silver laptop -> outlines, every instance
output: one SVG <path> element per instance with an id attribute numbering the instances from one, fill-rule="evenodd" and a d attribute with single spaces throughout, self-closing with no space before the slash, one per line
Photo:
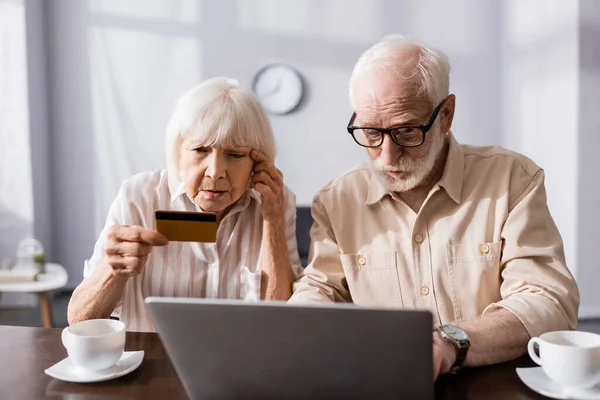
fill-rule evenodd
<path id="1" fill-rule="evenodd" d="M 240 301 L 149 297 L 146 302 L 158 333 L 189 397 L 193 399 L 375 399 L 383 398 L 433 399 L 432 346 L 432 316 L 429 312 L 385 309 L 369 309 L 346 304 L 326 306 L 300 306 L 274 302 L 244 303 Z"/>

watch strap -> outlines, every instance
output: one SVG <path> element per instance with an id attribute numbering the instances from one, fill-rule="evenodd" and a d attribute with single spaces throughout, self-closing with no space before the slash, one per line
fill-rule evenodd
<path id="1" fill-rule="evenodd" d="M 453 368 L 456 368 L 461 367 L 465 360 L 467 355 L 468 349 L 468 347 L 457 347 L 456 359 Z"/>

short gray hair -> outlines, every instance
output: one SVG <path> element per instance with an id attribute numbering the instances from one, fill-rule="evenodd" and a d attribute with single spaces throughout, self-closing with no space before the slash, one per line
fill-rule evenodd
<path id="1" fill-rule="evenodd" d="M 179 98 L 166 129 L 166 155 L 169 172 L 179 180 L 179 165 L 181 154 L 181 143 L 189 137 L 207 146 L 228 147 L 251 147 L 265 154 L 272 162 L 275 157 L 276 149 L 273 131 L 270 121 L 263 107 L 251 92 L 241 87 L 236 80 L 228 78 L 211 78 L 190 89 Z"/>
<path id="2" fill-rule="evenodd" d="M 404 79 L 416 79 L 418 95 L 426 95 L 434 107 L 449 95 L 449 77 L 450 67 L 447 55 L 442 51 L 428 46 L 415 39 L 396 34 L 387 36 L 363 53 L 355 65 L 349 84 L 349 91 L 350 103 L 355 110 L 354 98 L 355 90 L 358 82 L 372 72 L 386 72 L 399 73 L 401 68 L 407 61 L 406 56 L 412 50 L 417 50 L 418 57 L 413 71 L 407 76 L 403 76 Z"/>

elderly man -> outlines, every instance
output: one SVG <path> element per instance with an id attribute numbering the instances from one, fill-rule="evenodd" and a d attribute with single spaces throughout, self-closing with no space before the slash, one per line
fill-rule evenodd
<path id="1" fill-rule="evenodd" d="M 366 148 L 370 159 L 352 169 L 323 188 L 314 199 L 312 209 L 314 220 L 310 260 L 304 276 L 296 283 L 291 302 L 352 302 L 358 305 L 428 309 L 433 315 L 435 328 L 433 334 L 434 378 L 459 366 L 474 366 L 501 362 L 523 355 L 529 338 L 545 331 L 576 328 L 579 299 L 578 287 L 565 264 L 562 241 L 547 207 L 543 170 L 526 157 L 498 147 L 475 147 L 458 144 L 450 131 L 455 109 L 455 96 L 449 93 L 449 63 L 444 53 L 398 36 L 390 36 L 366 51 L 357 62 L 350 81 L 350 100 L 354 111 L 347 128 L 357 144 Z"/>

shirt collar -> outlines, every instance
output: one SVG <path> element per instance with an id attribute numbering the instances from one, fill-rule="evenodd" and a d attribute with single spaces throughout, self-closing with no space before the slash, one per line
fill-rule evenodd
<path id="1" fill-rule="evenodd" d="M 374 204 L 380 201 L 385 195 L 390 194 L 382 181 L 383 180 L 376 175 L 378 174 L 371 169 L 371 178 L 369 184 L 367 198 L 365 204 L 370 205 Z M 372 165 L 370 162 L 370 166 L 372 169 Z"/>
<path id="2" fill-rule="evenodd" d="M 464 174 L 464 154 L 460 145 L 455 139 L 452 133 L 448 132 L 449 147 L 448 154 L 442 177 L 438 183 L 439 186 L 444 188 L 451 199 L 457 203 L 461 202 L 463 180 Z M 380 178 L 372 171 L 369 185 L 367 197 L 365 204 L 370 205 L 377 203 L 386 195 L 392 195 L 388 190 Z"/>
<path id="3" fill-rule="evenodd" d="M 464 154 L 461 145 L 456 140 L 451 132 L 448 133 L 449 143 L 449 150 L 444 171 L 442 177 L 439 182 L 439 186 L 443 187 L 451 198 L 457 203 L 460 204 L 462 199 L 462 192 L 464 176 Z"/>
<path id="4" fill-rule="evenodd" d="M 170 172 L 168 175 L 168 185 L 170 194 L 171 204 L 177 199 L 186 193 L 185 186 L 183 182 L 179 180 Z"/>

